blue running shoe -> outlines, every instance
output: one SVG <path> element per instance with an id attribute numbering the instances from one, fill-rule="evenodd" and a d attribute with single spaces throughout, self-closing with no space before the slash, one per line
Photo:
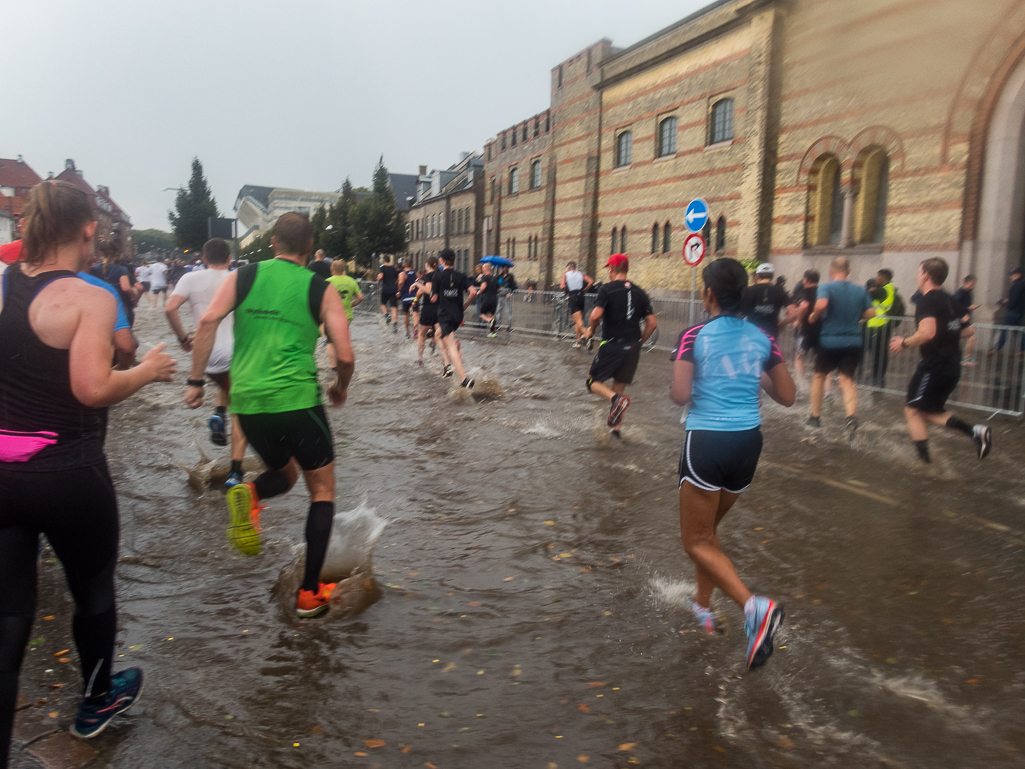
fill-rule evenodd
<path id="1" fill-rule="evenodd" d="M 776 602 L 764 597 L 754 596 L 755 612 L 746 615 L 745 631 L 749 640 L 749 645 L 747 655 L 747 666 L 749 670 L 753 670 L 765 664 L 773 653 L 775 636 L 785 617 L 784 607 Z"/>
<path id="2" fill-rule="evenodd" d="M 208 426 L 211 432 L 211 440 L 214 445 L 221 446 L 227 445 L 227 437 L 224 418 L 216 413 L 209 418 Z"/>
<path id="3" fill-rule="evenodd" d="M 82 739 L 89 739 L 101 733 L 116 715 L 123 713 L 133 706 L 140 696 L 143 688 L 143 674 L 140 668 L 133 667 L 112 675 L 110 679 L 110 688 L 103 702 L 98 705 L 90 705 L 84 698 L 81 703 L 73 725 L 70 730 L 73 735 Z"/>
<path id="4" fill-rule="evenodd" d="M 689 596 L 685 602 L 705 631 L 711 634 L 717 633 L 718 629 L 714 613 L 709 609 L 701 606 Z"/>
<path id="5" fill-rule="evenodd" d="M 243 482 L 243 476 L 241 472 L 233 471 L 228 474 L 223 488 L 230 488 Z"/>

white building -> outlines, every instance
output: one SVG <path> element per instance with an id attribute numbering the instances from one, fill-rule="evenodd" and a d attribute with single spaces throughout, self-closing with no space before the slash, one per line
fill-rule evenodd
<path id="1" fill-rule="evenodd" d="M 4 212 L 0 212 L 0 245 L 6 244 L 12 242 L 14 231 L 14 222 L 13 218 Z"/>
<path id="2" fill-rule="evenodd" d="M 328 206 L 332 205 L 340 198 L 340 193 L 245 185 L 241 189 L 236 200 L 234 208 L 243 233 L 241 241 L 242 247 L 247 246 L 255 237 L 272 228 L 274 224 L 283 213 L 295 211 L 303 214 L 312 215 L 321 205 Z"/>

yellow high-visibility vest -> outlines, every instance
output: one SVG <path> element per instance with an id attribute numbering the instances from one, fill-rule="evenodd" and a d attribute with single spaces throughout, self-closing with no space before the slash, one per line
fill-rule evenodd
<path id="1" fill-rule="evenodd" d="M 869 319 L 866 324 L 870 328 L 876 328 L 885 326 L 888 321 L 886 316 L 892 310 L 895 300 L 896 290 L 892 282 L 886 284 L 884 287 L 886 294 L 885 298 L 880 301 L 874 301 L 873 306 L 877 312 L 877 316 Z"/>

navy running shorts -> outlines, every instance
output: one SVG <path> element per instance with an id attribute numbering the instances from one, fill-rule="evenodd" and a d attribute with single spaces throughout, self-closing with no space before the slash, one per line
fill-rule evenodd
<path id="1" fill-rule="evenodd" d="M 596 381 L 603 382 L 612 379 L 616 382 L 628 385 L 632 383 L 639 363 L 641 348 L 639 341 L 626 343 L 614 341 L 606 341 L 601 343 L 592 363 L 589 373 L 590 378 Z"/>
<path id="2" fill-rule="evenodd" d="M 697 488 L 707 491 L 725 491 L 736 494 L 742 493 L 751 485 L 762 449 L 763 439 L 759 427 L 748 430 L 728 432 L 724 431 L 694 430 L 686 432 L 679 465 L 680 487 L 686 481 Z"/>

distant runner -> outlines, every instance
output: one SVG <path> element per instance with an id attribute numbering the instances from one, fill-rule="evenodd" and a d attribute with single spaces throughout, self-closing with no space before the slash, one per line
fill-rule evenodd
<path id="1" fill-rule="evenodd" d="M 768 333 L 775 340 L 779 338 L 779 313 L 790 302 L 787 293 L 781 286 L 774 283 L 774 266 L 768 263 L 762 263 L 756 267 L 754 284 L 744 288 L 741 306 L 743 315 L 747 320 Z"/>
<path id="2" fill-rule="evenodd" d="M 960 346 L 963 309 L 941 288 L 949 273 L 948 264 L 941 258 L 931 258 L 921 262 L 917 282 L 921 295 L 916 307 L 916 332 L 908 337 L 893 337 L 890 348 L 894 355 L 909 347 L 920 346 L 922 358 L 909 384 L 905 412 L 909 433 L 923 462 L 931 462 L 928 444 L 928 423 L 948 427 L 962 432 L 973 440 L 979 460 L 984 459 L 992 449 L 992 429 L 984 424 L 971 425 L 945 411 L 946 402 L 956 387 L 961 377 Z"/>
<path id="3" fill-rule="evenodd" d="M 394 333 L 398 333 L 398 312 L 397 308 L 398 302 L 398 272 L 391 263 L 391 255 L 383 255 L 377 278 L 380 290 L 381 309 L 387 323 L 392 323 Z"/>
<path id="4" fill-rule="evenodd" d="M 345 309 L 347 319 L 351 327 L 353 317 L 353 309 L 363 301 L 364 296 L 357 281 L 347 274 L 347 265 L 342 259 L 336 259 L 330 264 L 331 274 L 327 281 L 337 291 Z M 337 360 L 334 345 L 328 342 L 326 351 L 332 371 L 337 369 Z"/>
<path id="5" fill-rule="evenodd" d="M 168 285 L 168 275 L 169 269 L 165 263 L 161 260 L 157 260 L 150 267 L 151 282 L 150 286 L 151 296 L 151 300 L 154 307 L 158 305 L 158 296 L 166 305 Z"/>
<path id="6" fill-rule="evenodd" d="M 481 319 L 488 324 L 488 337 L 493 338 L 497 337 L 496 315 L 498 306 L 498 299 L 499 281 L 494 273 L 494 269 L 491 263 L 485 261 L 482 265 L 482 271 L 479 284 L 480 300 L 479 310 Z"/>
<path id="7" fill-rule="evenodd" d="M 417 278 L 417 273 L 412 267 L 412 263 L 407 261 L 403 265 L 403 270 L 399 273 L 398 280 L 398 291 L 402 308 L 405 333 L 407 340 L 411 337 L 411 317 L 412 308 L 415 297 L 415 293 L 413 285 Z"/>
<path id="8" fill-rule="evenodd" d="M 148 264 L 144 263 L 135 269 L 135 276 L 137 283 L 141 285 L 141 289 L 140 302 L 151 289 L 151 269 Z"/>
<path id="9" fill-rule="evenodd" d="M 775 401 L 788 407 L 794 404 L 795 388 L 777 344 L 765 331 L 740 318 L 742 295 L 748 276 L 741 263 L 731 258 L 714 259 L 703 271 L 703 302 L 711 319 L 683 332 L 673 353 L 673 377 L 670 397 L 677 405 L 690 406 L 679 467 L 679 504 L 683 545 L 695 566 L 697 590 L 690 607 L 707 632 L 716 632 L 716 620 L 709 603 L 716 586 L 745 610 L 748 645 L 746 664 L 750 671 L 764 665 L 774 650 L 774 637 L 785 616 L 784 607 L 771 599 L 751 594 L 721 549 L 717 531 L 719 524 L 753 480 L 762 448 L 759 407 L 759 386 Z"/>
<path id="10" fill-rule="evenodd" d="M 193 346 L 193 335 L 185 332 L 178 309 L 188 302 L 194 324 L 202 317 L 213 300 L 221 284 L 228 278 L 231 253 L 228 243 L 218 237 L 205 242 L 202 251 L 202 260 L 207 269 L 186 274 L 178 282 L 164 309 L 165 315 L 183 350 L 191 353 Z M 217 386 L 214 414 L 208 420 L 212 443 L 218 446 L 227 445 L 227 409 L 231 401 L 230 393 L 231 387 L 230 372 L 234 342 L 233 333 L 233 317 L 230 313 L 218 327 L 214 344 L 205 372 Z M 231 465 L 225 487 L 231 487 L 243 481 L 242 464 L 247 443 L 237 417 L 232 418 L 230 459 Z"/>
<path id="11" fill-rule="evenodd" d="M 649 298 L 645 292 L 628 280 L 629 260 L 624 254 L 614 254 L 607 262 L 610 280 L 599 289 L 585 338 L 590 341 L 600 322 L 603 329 L 603 340 L 592 363 L 586 385 L 588 390 L 610 400 L 611 406 L 607 423 L 613 437 L 620 438 L 623 416 L 631 401 L 624 393 L 626 386 L 632 383 L 637 368 L 642 347 L 658 326 Z M 603 383 L 610 379 L 614 381 L 611 388 Z M 642 319 L 645 325 L 642 333 L 640 326 Z"/>
<path id="12" fill-rule="evenodd" d="M 193 409 L 203 404 L 203 375 L 214 344 L 216 328 L 233 310 L 235 343 L 232 365 L 232 413 L 236 413 L 248 439 L 268 469 L 252 483 L 239 484 L 228 490 L 227 501 L 230 514 L 229 540 L 243 554 L 256 555 L 260 548 L 260 514 L 264 501 L 291 490 L 302 470 L 311 499 L 305 530 L 307 544 L 304 577 L 297 597 L 296 612 L 299 617 L 313 617 L 326 610 L 335 584 L 319 582 L 333 522 L 335 484 L 333 443 L 321 397 L 314 354 L 322 322 L 338 356 L 337 376 L 327 392 L 333 406 L 344 406 L 354 364 L 345 311 L 340 298 L 323 279 L 304 268 L 313 244 L 313 229 L 307 217 L 291 211 L 280 216 L 272 230 L 271 244 L 276 257 L 231 271 L 198 324 L 185 402 Z"/>
<path id="13" fill-rule="evenodd" d="M 576 268 L 576 262 L 570 261 L 560 283 L 560 287 L 567 295 L 568 310 L 574 323 L 576 337 L 573 347 L 579 349 L 585 337 L 585 325 L 583 319 L 583 314 L 585 306 L 585 294 L 593 284 L 594 280 Z"/>
<path id="14" fill-rule="evenodd" d="M 434 276 L 438 269 L 439 261 L 436 256 L 431 256 L 427 259 L 425 272 L 415 283 L 419 308 L 418 316 L 417 357 L 415 365 L 419 368 L 423 367 L 423 353 L 425 346 L 429 340 L 433 352 L 440 348 L 443 360 L 442 376 L 450 376 L 453 369 L 445 346 L 437 342 L 440 338 L 440 332 L 438 328 L 438 304 L 430 302 L 431 290 Z"/>
<path id="15" fill-rule="evenodd" d="M 454 334 L 463 321 L 464 312 L 477 294 L 472 279 L 454 269 L 455 254 L 452 249 L 446 248 L 440 254 L 441 269 L 433 274 L 430 289 L 430 302 L 437 306 L 439 331 L 441 344 L 451 363 L 446 366 L 444 376 L 451 376 L 454 370 L 460 381 L 460 387 L 471 389 L 476 381 L 466 376 L 462 361 L 460 348 Z M 462 295 L 469 291 L 469 297 L 464 304 Z"/>

